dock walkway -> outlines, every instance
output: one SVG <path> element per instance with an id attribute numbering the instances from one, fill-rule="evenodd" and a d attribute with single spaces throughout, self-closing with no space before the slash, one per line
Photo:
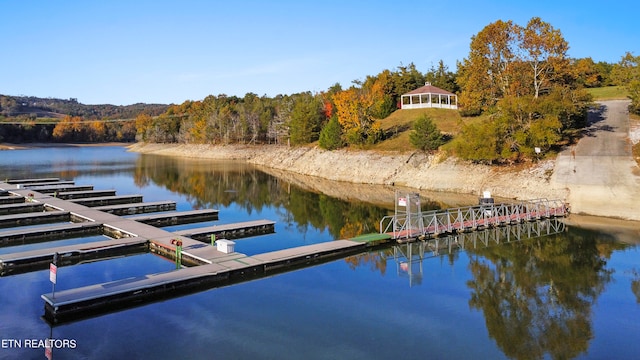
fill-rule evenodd
<path id="1" fill-rule="evenodd" d="M 55 236 L 62 238 L 67 234 L 77 234 L 82 231 L 96 233 L 100 232 L 113 239 L 101 242 L 97 242 L 29 251 L 13 254 L 0 254 L 0 275 L 23 272 L 19 267 L 38 268 L 48 256 L 51 262 L 55 254 L 73 261 L 68 263 L 80 262 L 90 254 L 94 259 L 101 253 L 110 257 L 114 249 L 134 247 L 140 243 L 147 243 L 150 250 L 169 257 L 176 256 L 176 246 L 171 242 L 179 239 L 182 243 L 182 259 L 185 264 L 195 265 L 211 263 L 222 254 L 213 247 L 195 239 L 161 229 L 143 222 L 156 222 L 163 218 L 173 218 L 179 216 L 178 212 L 128 218 L 119 216 L 97 208 L 86 206 L 83 201 L 71 201 L 40 193 L 21 184 L 56 184 L 54 179 L 42 180 L 30 179 L 13 183 L 0 183 L 0 189 L 6 190 L 14 196 L 30 199 L 30 203 L 6 205 L 2 206 L 13 214 L 16 209 L 25 210 L 43 211 L 47 209 L 53 212 L 68 213 L 77 223 L 0 232 L 0 244 L 5 246 L 50 239 Z M 262 220 L 251 223 L 231 224 L 218 227 L 231 233 L 242 234 L 246 236 L 274 232 L 273 221 Z M 210 220 L 217 217 L 217 210 L 195 210 L 187 213 L 186 217 Z M 121 210 L 131 206 L 137 209 L 132 212 L 138 214 L 138 206 L 145 203 L 109 205 L 109 210 L 116 206 Z M 168 204 L 172 204 L 171 208 L 175 209 L 175 202 L 155 202 L 149 206 L 155 210 Z M 133 201 L 138 201 L 138 196 L 127 197 Z M 65 185 L 73 182 L 63 181 Z M 30 258 L 34 264 L 28 264 Z"/>
<path id="2" fill-rule="evenodd" d="M 347 240 L 340 240 L 266 253 L 252 256 L 236 253 L 220 255 L 211 264 L 126 279 L 41 295 L 45 303 L 45 317 L 53 323 L 67 321 L 79 317 L 110 310 L 116 308 L 125 308 L 135 303 L 156 301 L 169 297 L 179 296 L 203 289 L 216 287 L 266 276 L 297 267 L 324 262 L 366 250 L 366 243 Z"/>

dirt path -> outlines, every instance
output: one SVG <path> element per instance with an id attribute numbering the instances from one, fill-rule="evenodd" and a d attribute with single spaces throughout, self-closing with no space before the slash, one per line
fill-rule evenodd
<path id="1" fill-rule="evenodd" d="M 640 221 L 640 176 L 634 175 L 634 170 L 638 168 L 631 155 L 631 143 L 629 139 L 629 116 L 627 108 L 630 102 L 623 100 L 600 102 L 601 107 L 589 113 L 590 125 L 585 135 L 577 145 L 561 153 L 556 161 L 552 182 L 569 190 L 568 200 L 574 213 L 584 213 L 599 216 L 607 216 Z"/>

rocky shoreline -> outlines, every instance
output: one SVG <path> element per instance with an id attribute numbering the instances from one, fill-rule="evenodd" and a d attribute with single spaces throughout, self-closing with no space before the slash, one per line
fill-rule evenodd
<path id="1" fill-rule="evenodd" d="M 242 160 L 270 171 L 277 170 L 286 173 L 293 173 L 320 179 L 356 184 L 382 185 L 445 193 L 454 193 L 476 197 L 484 191 L 489 191 L 496 197 L 523 200 L 542 198 L 563 200 L 567 198 L 568 189 L 552 185 L 551 176 L 554 166 L 554 160 L 541 161 L 533 166 L 516 170 L 497 169 L 487 166 L 470 164 L 450 158 L 443 159 L 420 152 L 404 153 L 385 153 L 348 150 L 328 151 L 315 147 L 260 146 L 234 145 L 218 146 L 208 145 L 160 144 L 138 143 L 129 147 L 130 151 L 161 155 L 222 160 Z"/>

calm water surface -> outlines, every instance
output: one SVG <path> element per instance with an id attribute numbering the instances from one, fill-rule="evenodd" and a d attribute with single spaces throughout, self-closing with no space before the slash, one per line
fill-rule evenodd
<path id="1" fill-rule="evenodd" d="M 0 278 L 0 359 L 44 359 L 44 349 L 27 349 L 25 339 L 72 339 L 76 345 L 73 349 L 53 349 L 53 359 L 153 358 L 158 359 L 387 359 L 548 358 L 631 359 L 640 357 L 640 260 L 636 237 L 620 242 L 610 233 L 568 227 L 564 233 L 428 258 L 407 265 L 406 258 L 395 257 L 392 247 L 270 277 L 211 290 L 52 327 L 40 318 L 44 314 L 41 295 L 53 289 L 46 270 Z M 118 194 L 143 194 L 145 201 L 175 200 L 179 210 L 209 208 L 220 209 L 218 224 L 261 219 L 276 220 L 276 233 L 237 241 L 235 250 L 249 255 L 376 232 L 379 219 L 392 212 L 392 204 L 387 208 L 356 201 L 349 202 L 304 190 L 241 163 L 185 160 L 129 153 L 120 147 L 64 147 L 0 152 L 0 177 L 5 178 L 59 177 L 103 189 L 116 189 Z M 149 253 L 60 268 L 56 290 L 67 289 L 175 269 L 174 263 Z M 0 248 L 0 253 L 50 246 L 49 243 Z M 98 241 L 101 237 L 62 240 L 59 244 Z M 173 230 L 214 224 L 206 223 L 168 228 Z M 445 206 L 435 201 L 427 202 L 431 208 Z"/>

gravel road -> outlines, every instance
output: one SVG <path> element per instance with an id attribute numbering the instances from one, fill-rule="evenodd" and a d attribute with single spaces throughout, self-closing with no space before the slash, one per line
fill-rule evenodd
<path id="1" fill-rule="evenodd" d="M 640 176 L 633 174 L 637 167 L 631 155 L 631 141 L 629 137 L 629 118 L 628 109 L 629 101 L 623 100 L 601 101 L 599 109 L 592 110 L 589 115 L 590 126 L 586 131 L 586 135 L 574 146 L 561 153 L 557 158 L 552 180 L 556 185 L 565 186 L 569 192 L 568 200 L 574 213 L 584 213 L 599 216 L 605 216 L 633 220 L 640 220 Z"/>

